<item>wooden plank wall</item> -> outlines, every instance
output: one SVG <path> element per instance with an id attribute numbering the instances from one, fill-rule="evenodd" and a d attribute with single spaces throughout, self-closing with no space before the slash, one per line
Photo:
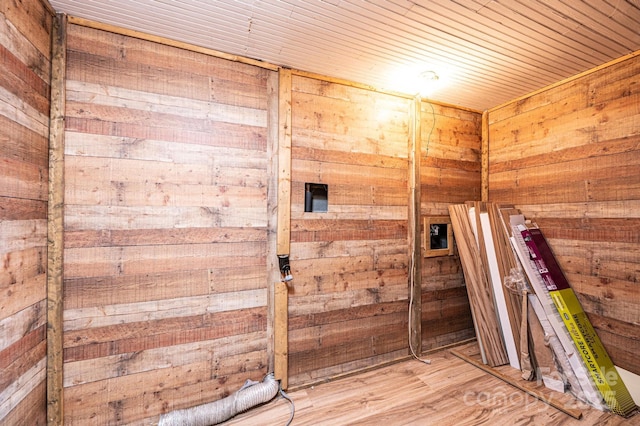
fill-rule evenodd
<path id="1" fill-rule="evenodd" d="M 0 262 L 0 424 L 46 424 L 46 292 L 48 168 L 49 104 L 50 83 L 52 11 L 39 0 L 27 0 L 20 2 L 0 1 Z"/>
<path id="2" fill-rule="evenodd" d="M 640 375 L 640 341 L 638 333 L 640 318 L 640 149 L 640 56 L 633 57 L 493 110 L 489 111 L 489 200 L 495 202 L 515 203 L 525 216 L 536 221 L 546 236 L 564 271 L 611 357 L 617 365 Z"/>
<path id="3" fill-rule="evenodd" d="M 272 71 L 144 40 L 69 24 L 65 156 L 64 383 L 65 425 L 138 424 L 156 420 L 164 412 L 217 400 L 238 389 L 247 379 L 261 380 L 267 371 L 267 104 L 267 79 Z"/>
<path id="4" fill-rule="evenodd" d="M 410 100 L 337 83 L 294 76 L 292 85 L 291 264 L 294 279 L 289 297 L 289 386 L 312 382 L 407 355 L 408 287 L 408 165 Z M 304 213 L 305 183 L 328 184 L 328 212 Z"/>
<path id="5" fill-rule="evenodd" d="M 422 101 L 421 106 L 421 133 L 422 137 L 421 162 L 421 216 L 448 216 L 448 205 L 480 199 L 481 179 L 481 113 Z M 423 258 L 422 271 L 422 345 L 423 351 L 441 347 L 476 336 L 475 335 L 461 263 L 457 252 L 452 256 Z"/>

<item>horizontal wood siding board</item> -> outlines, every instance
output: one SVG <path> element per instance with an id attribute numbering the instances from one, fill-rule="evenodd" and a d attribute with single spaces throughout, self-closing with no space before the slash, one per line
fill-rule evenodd
<path id="1" fill-rule="evenodd" d="M 0 154 L 4 158 L 33 164 L 39 167 L 44 168 L 48 167 L 48 151 L 48 139 L 25 126 L 8 119 L 7 117 L 0 115 L 0 139 L 3 143 L 0 146 Z"/>
<path id="2" fill-rule="evenodd" d="M 405 173 L 408 166 L 408 159 L 388 155 L 372 154 L 364 152 L 349 152 L 302 146 L 294 146 L 292 149 L 292 158 L 312 160 L 323 162 L 353 165 L 357 165 L 374 166 L 388 168 L 396 168 Z"/>
<path id="3" fill-rule="evenodd" d="M 640 243 L 640 219 L 636 218 L 582 218 L 574 220 L 569 220 L 562 218 L 543 218 L 536 218 L 536 224 L 545 229 L 545 236 L 549 239 L 578 240 L 591 241 L 630 243 Z"/>
<path id="4" fill-rule="evenodd" d="M 69 331 L 65 333 L 65 360 L 69 362 L 92 359 L 98 363 L 98 358 L 154 349 L 161 351 L 164 348 L 180 345 L 196 344 L 205 341 L 212 341 L 219 344 L 231 339 L 245 339 L 244 335 L 252 334 L 255 338 L 264 334 L 266 327 L 266 319 L 263 309 L 254 308 L 240 311 L 232 311 L 219 313 L 151 321 L 134 322 L 124 325 L 99 327 L 85 330 Z M 240 320 L 247 321 L 243 324 Z"/>
<path id="5" fill-rule="evenodd" d="M 263 288 L 266 274 L 262 265 L 246 266 L 240 268 L 233 266 L 195 270 L 168 272 L 158 272 L 141 275 L 129 275 L 94 277 L 85 277 L 65 280 L 65 306 L 69 309 L 106 305 L 132 303 L 145 301 L 152 296 L 155 300 L 202 295 L 223 291 L 234 291 L 255 290 Z M 95 291 L 101 291 L 105 294 L 101 299 L 96 300 Z M 219 286 L 217 282 L 229 282 L 224 286 Z"/>
<path id="6" fill-rule="evenodd" d="M 65 121 L 67 132 L 73 132 L 86 133 L 90 139 L 95 134 L 123 138 L 122 142 L 139 142 L 146 139 L 159 140 L 198 145 L 205 145 L 266 151 L 266 129 L 254 126 L 244 126 L 233 123 L 219 122 L 200 122 L 200 129 L 195 129 L 188 127 L 177 129 L 166 127 L 155 127 L 142 124 L 101 119 L 88 119 L 84 117 L 67 117 Z M 110 155 L 114 157 L 119 156 L 120 150 L 114 150 Z"/>
<path id="7" fill-rule="evenodd" d="M 265 238 L 264 229 L 260 227 L 237 227 L 232 234 L 224 229 L 203 227 L 195 228 L 138 229 L 122 230 L 86 230 L 70 231 L 65 234 L 65 243 L 68 248 L 126 246 L 154 245 L 165 244 L 205 244 L 213 241 L 234 243 L 247 242 L 263 242 Z"/>

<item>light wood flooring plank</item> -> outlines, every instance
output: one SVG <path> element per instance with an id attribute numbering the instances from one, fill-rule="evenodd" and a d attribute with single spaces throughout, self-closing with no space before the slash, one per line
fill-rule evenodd
<path id="1" fill-rule="evenodd" d="M 567 395 L 557 394 L 558 401 L 576 404 L 582 412 L 582 419 L 578 420 L 568 415 L 457 357 L 448 349 L 428 355 L 432 365 L 427 365 L 414 360 L 404 361 L 373 370 L 309 387 L 291 391 L 287 394 L 294 400 L 296 411 L 292 426 L 309 425 L 494 425 L 500 424 L 519 425 L 541 424 L 559 426 L 605 424 L 610 426 L 640 424 L 639 414 L 628 420 L 611 413 L 605 413 L 580 404 Z M 239 415 L 223 424 L 229 426 L 270 425 L 285 425 L 291 412 L 288 401 L 279 396 L 266 404 Z M 476 342 L 453 349 L 471 355 L 478 351 Z M 519 377 L 519 371 L 504 365 L 500 369 L 507 375 L 510 368 Z"/>

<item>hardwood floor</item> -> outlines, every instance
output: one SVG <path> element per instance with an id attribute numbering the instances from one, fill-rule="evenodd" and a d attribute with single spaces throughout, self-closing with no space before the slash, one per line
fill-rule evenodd
<path id="1" fill-rule="evenodd" d="M 407 425 L 589 425 L 640 425 L 640 414 L 626 419 L 611 413 L 604 413 L 581 404 L 568 395 L 552 392 L 547 397 L 562 406 L 575 409 L 582 413 L 582 419 L 578 420 L 497 378 L 458 357 L 449 349 L 429 355 L 431 366 L 412 359 L 307 388 L 292 391 L 288 393 L 295 404 L 295 415 L 292 425 L 377 425 L 384 426 Z M 227 426 L 270 425 L 285 425 L 290 415 L 290 404 L 279 396 L 268 403 L 241 414 L 223 424 Z M 459 354 L 461 350 L 468 355 L 477 352 L 477 344 L 471 344 L 453 349 Z M 507 366 L 499 368 L 504 374 L 519 377 L 519 371 Z"/>

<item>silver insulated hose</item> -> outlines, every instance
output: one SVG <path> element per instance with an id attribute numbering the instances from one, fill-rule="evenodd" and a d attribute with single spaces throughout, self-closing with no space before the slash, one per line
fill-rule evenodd
<path id="1" fill-rule="evenodd" d="M 238 414 L 258 405 L 269 401 L 275 397 L 279 390 L 279 382 L 274 378 L 273 374 L 268 374 L 262 382 L 258 382 L 247 380 L 239 390 L 225 398 L 209 403 L 186 409 L 177 410 L 161 415 L 158 426 L 206 426 L 219 424 Z"/>

